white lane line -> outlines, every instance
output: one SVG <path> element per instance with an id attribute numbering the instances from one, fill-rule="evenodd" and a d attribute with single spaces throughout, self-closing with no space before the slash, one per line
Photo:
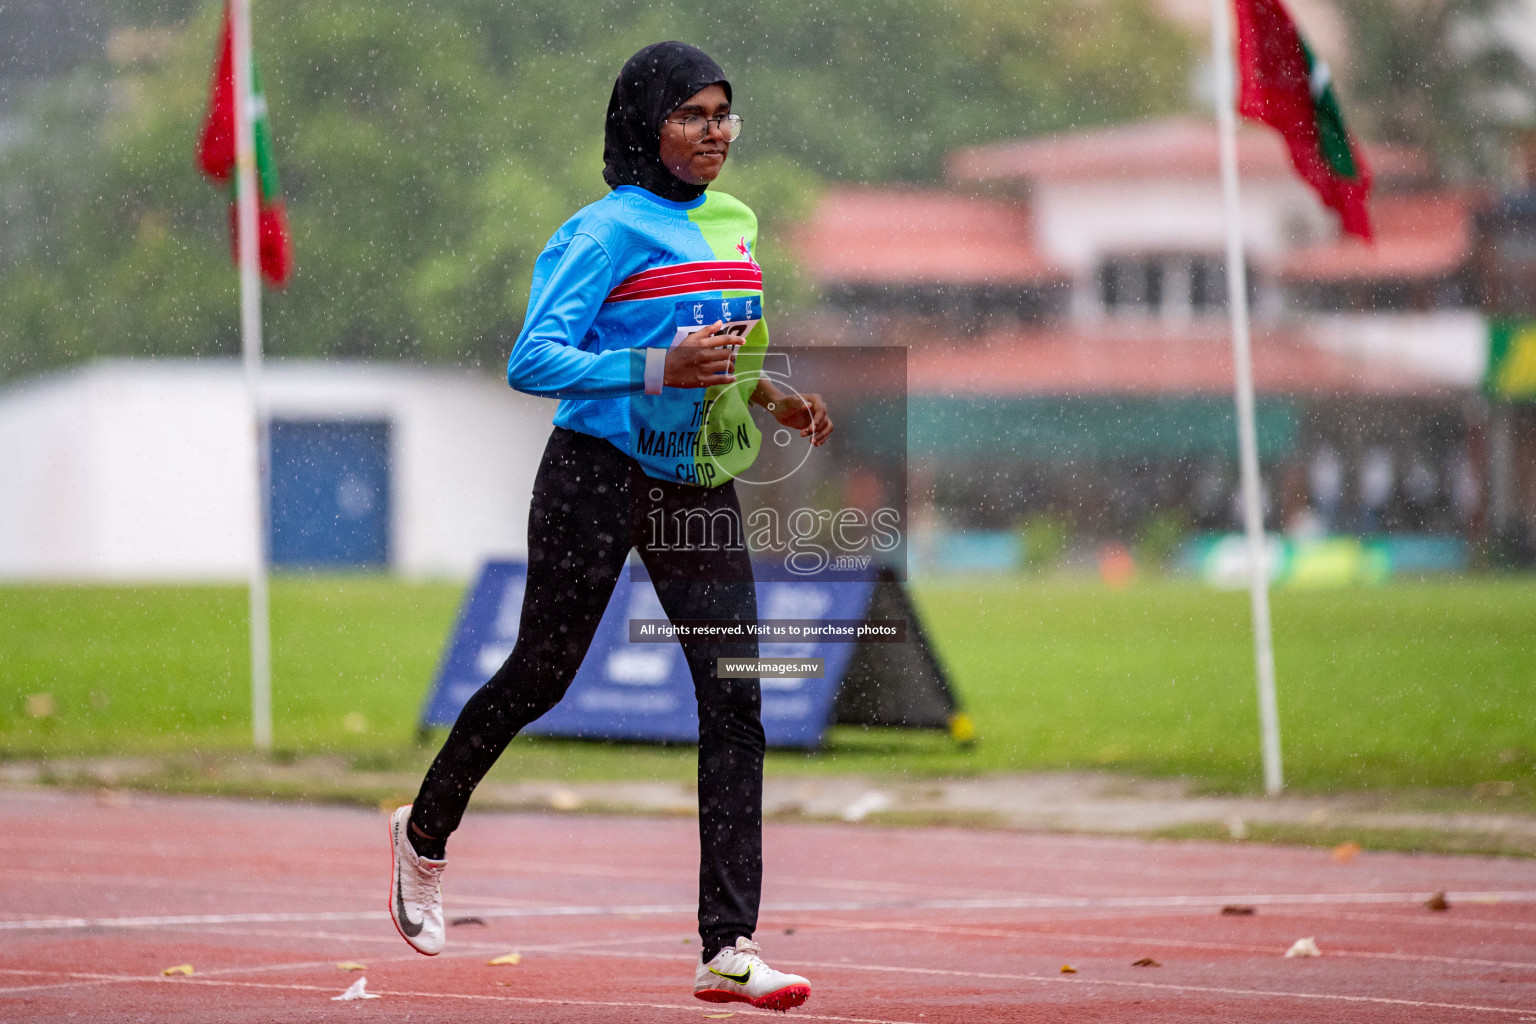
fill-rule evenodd
<path id="1" fill-rule="evenodd" d="M 336 882 L 319 885 L 302 885 L 273 882 L 269 883 L 203 878 L 190 885 L 185 878 L 175 876 L 38 870 L 27 868 L 0 868 L 0 878 L 18 878 L 32 890 L 40 883 L 54 882 L 74 886 L 94 884 L 116 888 L 153 889 L 161 888 L 183 891 L 193 888 L 205 892 L 213 891 L 273 896 L 288 894 L 299 895 L 312 900 L 316 894 L 329 893 L 344 896 L 355 892 L 355 887 Z"/>
<path id="2" fill-rule="evenodd" d="M 783 965 L 800 969 L 850 970 L 902 974 L 966 977 L 990 980 L 1027 981 L 1093 986 L 1098 985 L 1175 991 L 1339 1001 L 1517 1014 L 1536 1014 L 1536 1009 L 1517 1009 L 1466 1004 L 1455 1004 L 1384 997 L 1237 988 L 1166 983 L 1140 982 L 1097 978 L 1089 979 L 1071 978 L 1052 975 L 999 973 L 899 966 L 799 960 L 786 960 Z M 677 960 L 676 955 L 620 951 L 578 951 L 578 955 L 606 956 L 635 959 Z M 1274 953 L 1274 947 L 1265 947 L 1265 952 Z"/>
<path id="3" fill-rule="evenodd" d="M 835 910 L 845 907 L 856 909 L 908 908 L 925 909 L 1030 909 L 1218 907 L 1233 903 L 1261 906 L 1301 906 L 1347 904 L 1422 904 L 1427 892 L 1408 892 L 1249 894 L 1212 894 L 1156 896 L 1116 896 L 1108 897 L 1074 896 L 1057 897 L 1029 896 L 989 899 L 840 902 L 831 901 L 799 904 L 782 903 L 773 906 L 777 909 Z M 1536 903 L 1536 890 L 1517 891 L 1446 893 L 1447 900 L 1490 903 Z"/>
<path id="4" fill-rule="evenodd" d="M 1323 914 L 1326 919 L 1367 923 L 1406 924 L 1423 925 L 1435 927 L 1461 927 L 1465 928 L 1536 932 L 1536 923 L 1516 921 L 1500 921 L 1483 918 L 1470 918 L 1465 916 L 1465 907 L 1458 906 L 1455 913 L 1438 913 L 1428 914 L 1421 912 L 1412 915 L 1400 914 L 1396 915 L 1344 912 Z M 1288 917 L 1298 917 L 1299 913 L 1288 913 L 1282 908 L 1275 911 L 1273 916 Z M 1316 911 L 1307 915 L 1316 917 Z"/>
<path id="5" fill-rule="evenodd" d="M 1047 975 L 968 971 L 841 962 L 789 961 L 788 965 L 802 968 L 981 979 L 1014 982 L 1020 981 L 1128 988 L 1143 990 L 1335 1002 L 1518 1015 L 1536 1015 L 1536 1008 L 1515 1008 L 1372 996 L 1101 979 L 1083 980 Z M 647 1008 L 699 1012 L 699 1007 L 673 1004 L 545 998 L 457 993 L 378 990 L 380 995 L 426 998 L 515 1002 L 542 1005 L 579 1005 L 621 1008 Z M 221 986 L 298 991 L 333 992 L 334 987 L 205 979 L 115 975 L 81 972 L 58 972 L 82 982 Z M 796 1017 L 861 1024 L 922 1024 L 915 1022 L 797 1013 Z M 633 958 L 679 960 L 675 955 L 614 952 L 608 955 Z M 44 971 L 0 971 L 12 974 L 40 974 Z M 66 982 L 52 987 L 68 987 Z"/>
<path id="6" fill-rule="evenodd" d="M 775 884 L 789 890 L 811 889 L 828 889 L 865 894 L 882 894 L 890 898 L 900 897 L 937 899 L 944 898 L 1009 898 L 1017 894 L 1017 890 L 996 889 L 982 890 L 977 886 L 945 885 L 928 884 L 918 885 L 893 881 L 882 881 L 854 878 L 836 878 L 823 876 L 774 874 Z"/>
<path id="7" fill-rule="evenodd" d="M 651 1009 L 680 1011 L 692 1015 L 710 1011 L 719 1005 L 699 1002 L 691 1005 L 629 1001 L 609 1001 L 566 998 L 545 998 L 509 995 L 432 992 L 380 989 L 376 993 L 382 996 L 437 999 L 457 999 L 477 1001 L 522 1003 L 547 1006 L 570 1005 L 627 1009 Z M 811 1013 L 797 1007 L 793 1018 L 837 1022 L 841 1024 L 925 1024 L 919 1021 L 907 1021 L 884 1018 L 869 1018 Z M 776 1011 L 758 1010 L 733 1002 L 722 1011 L 745 1015 L 777 1017 Z M 210 981 L 201 984 L 282 989 L 290 986 L 261 983 Z M 184 983 L 199 984 L 196 979 L 185 979 Z M 295 988 L 311 988 L 307 986 L 291 986 Z"/>
<path id="8" fill-rule="evenodd" d="M 525 954 L 558 953 L 562 952 L 583 953 L 592 947 L 627 945 L 673 940 L 675 936 L 670 933 L 664 935 L 650 935 L 627 939 L 610 938 L 561 943 L 531 944 L 511 944 L 512 948 Z M 237 974 L 334 969 L 337 961 L 332 959 L 218 968 L 201 971 L 199 978 L 219 978 Z M 86 987 L 121 983 L 125 976 L 103 975 L 92 981 L 68 981 L 0 988 L 0 996 L 75 987 Z M 439 956 L 441 960 L 480 958 L 488 952 L 509 949 L 507 943 L 481 943 L 472 948 L 463 948 Z M 368 957 L 371 966 L 417 962 L 422 956 L 414 953 L 383 957 Z M 53 976 L 60 972 L 35 969 L 0 969 L 0 975 L 35 976 Z M 270 933 L 288 938 L 293 937 L 288 933 Z M 398 938 L 391 936 L 389 942 L 398 944 Z M 126 976 L 133 980 L 147 980 L 136 976 Z M 354 938 L 348 935 L 335 938 Z"/>
<path id="9" fill-rule="evenodd" d="M 243 893 L 272 898 L 297 895 L 305 902 L 315 902 L 317 898 L 329 895 L 342 899 L 356 895 L 359 887 L 338 882 L 322 885 L 297 885 L 281 883 L 247 882 L 216 879 L 200 879 L 192 884 L 178 877 L 99 873 L 80 873 L 61 871 L 36 871 L 29 869 L 0 868 L 0 877 L 13 877 L 25 882 L 29 890 L 35 892 L 39 882 L 56 882 L 75 887 L 94 884 L 109 887 L 115 890 L 170 889 L 178 892 L 221 893 Z M 468 899 L 480 904 L 496 906 L 518 906 L 535 905 L 530 900 L 486 894 L 466 895 L 466 889 L 487 879 L 459 879 L 456 889 L 462 899 Z"/>
<path id="10" fill-rule="evenodd" d="M 456 853 L 453 860 L 456 873 L 462 877 L 468 872 L 475 872 L 470 877 L 477 881 L 498 880 L 521 875 L 551 875 L 586 879 L 597 878 L 628 882 L 658 882 L 675 883 L 680 874 L 686 878 L 691 871 L 685 865 L 677 868 L 649 868 L 637 866 L 617 866 L 605 864 L 559 863 L 519 860 L 515 858 Z"/>
<path id="11" fill-rule="evenodd" d="M 306 923 L 352 921 L 376 919 L 387 920 L 389 915 L 384 911 L 357 911 L 349 912 L 264 913 L 154 916 L 105 918 L 46 918 L 0 921 L 0 931 L 21 931 L 63 929 L 155 928 L 195 925 L 276 923 Z"/>
<path id="12" fill-rule="evenodd" d="M 485 871 L 488 876 L 499 878 L 509 874 L 547 874 L 587 878 L 592 877 L 631 881 L 642 880 L 675 881 L 680 870 L 685 876 L 692 870 L 681 864 L 678 869 L 565 862 L 526 861 L 504 856 L 458 852 L 453 859 L 457 873 Z M 230 854 L 227 847 L 203 844 L 191 840 L 178 844 L 147 844 L 134 849 L 141 861 L 156 859 L 182 865 L 189 860 L 219 863 Z M 114 858 L 121 854 L 121 845 L 106 841 L 76 839 L 59 841 L 49 846 L 51 862 L 66 853 L 101 854 Z M 331 848 L 308 851 L 316 862 L 351 865 L 362 852 L 371 857 L 375 851 L 341 850 Z M 36 842 L 0 837 L 0 851 L 14 850 L 22 856 L 37 851 Z"/>
<path id="13" fill-rule="evenodd" d="M 788 960 L 784 965 L 800 968 L 985 979 L 1014 982 L 1021 981 L 1144 989 L 1165 991 L 1345 1002 L 1433 1009 L 1442 1009 L 1509 1014 L 1536 1014 L 1536 1008 L 1516 1008 L 1440 1002 L 1387 997 L 1147 982 L 1095 978 L 1090 980 L 1049 975 L 1000 973 L 853 963 Z M 570 951 L 579 955 L 675 961 L 684 959 L 676 954 L 668 954 L 591 949 Z"/>
<path id="14" fill-rule="evenodd" d="M 582 878 L 605 878 L 622 881 L 640 881 L 675 882 L 680 874 L 686 877 L 693 868 L 683 867 L 677 870 L 516 860 L 511 858 L 470 855 L 455 855 L 455 874 L 463 880 L 466 872 L 485 872 L 485 877 L 472 880 L 500 879 L 508 875 L 538 874 Z M 806 876 L 789 876 L 778 879 L 781 883 L 797 887 L 885 893 L 892 897 L 962 898 L 969 894 L 974 898 L 976 887 L 926 885 Z M 63 872 L 42 872 L 28 868 L 0 868 L 0 876 L 9 875 L 63 882 L 92 881 L 104 884 L 122 884 L 130 879 L 135 886 L 181 888 L 185 883 L 161 877 L 134 877 L 94 874 L 71 875 Z M 268 892 L 301 891 L 293 886 L 251 884 L 234 880 L 214 880 L 203 884 L 203 888 L 215 888 L 232 891 Z M 987 895 L 1001 898 L 1005 896 L 1004 892 L 993 890 Z"/>
<path id="15" fill-rule="evenodd" d="M 1214 994 L 1345 1002 L 1423 1008 L 1526 1015 L 1536 1014 L 1536 1007 L 1524 1009 L 1371 996 L 1160 983 L 1095 978 L 1091 980 L 1048 975 L 995 973 L 836 962 L 792 961 L 785 964 L 798 968 L 828 969 L 978 978 L 982 979 L 1083 985 L 1091 987 L 1096 985 L 1177 992 L 1193 992 Z"/>
<path id="16" fill-rule="evenodd" d="M 492 952 L 516 951 L 525 955 L 571 952 L 584 953 L 592 947 L 632 945 L 662 941 L 675 941 L 675 934 L 668 933 L 664 935 L 649 935 L 626 939 L 610 938 L 561 943 L 536 944 L 479 942 L 475 943 L 454 942 L 456 949 L 437 955 L 435 959 L 440 962 L 458 959 L 479 959 Z M 333 959 L 217 968 L 199 972 L 198 977 L 221 977 L 250 973 L 261 973 L 288 970 L 334 969 L 337 961 Z M 422 954 L 414 953 L 368 957 L 368 968 L 384 964 L 415 963 L 422 961 Z M 388 940 L 397 946 L 401 943 L 397 936 L 391 935 Z"/>
<path id="17" fill-rule="evenodd" d="M 373 934 L 350 932 L 311 930 L 283 930 L 233 925 L 190 926 L 186 931 L 232 939 L 277 938 L 290 945 L 300 940 L 331 943 L 399 947 L 401 940 L 393 930 L 386 931 L 382 929 Z M 507 951 L 511 944 L 454 938 L 450 940 L 454 948 L 484 951 L 495 950 Z M 406 955 L 405 960 L 413 959 L 413 955 Z M 439 954 L 438 959 L 452 954 Z"/>
<path id="18" fill-rule="evenodd" d="M 385 997 L 393 997 L 513 1003 L 549 1006 L 569 1005 L 623 1009 L 651 1009 L 684 1012 L 693 1015 L 709 1011 L 711 1005 L 700 1003 L 691 1005 L 629 1001 L 608 1001 L 573 998 L 542 998 L 525 996 L 377 989 L 373 993 Z M 223 987 L 334 994 L 339 987 L 191 978 L 165 978 L 148 976 L 109 975 L 75 972 L 66 976 L 100 984 L 132 983 L 179 986 Z M 839 1024 L 925 1024 L 920 1021 L 854 1017 L 809 1013 L 797 1009 L 794 1018 L 835 1022 Z M 730 1004 L 730 1011 L 739 1015 L 768 1016 L 774 1011 L 756 1010 L 741 1004 Z"/>
<path id="19" fill-rule="evenodd" d="M 1230 902 L 1260 906 L 1334 906 L 1344 904 L 1406 904 L 1423 902 L 1423 892 L 1377 892 L 1363 893 L 1090 897 L 1031 897 L 962 900 L 826 901 L 764 903 L 763 913 L 805 913 L 901 910 L 963 910 L 1194 907 L 1218 907 Z M 65 929 L 150 928 L 224 924 L 307 923 L 388 919 L 388 911 L 336 911 L 326 912 L 260 913 L 93 918 L 63 917 L 0 920 L 0 932 Z M 460 912 L 482 917 L 535 918 L 550 917 L 694 914 L 696 903 L 673 904 L 488 907 Z M 1448 893 L 1448 901 L 1536 903 L 1536 890 L 1480 893 Z"/>
<path id="20" fill-rule="evenodd" d="M 0 988 L 0 997 L 22 995 L 61 989 L 104 986 L 118 983 L 114 978 L 105 980 L 49 982 L 40 984 L 12 986 Z M 57 972 L 35 971 L 20 971 L 8 970 L 0 973 L 11 974 L 27 974 L 51 976 Z"/>
<path id="21" fill-rule="evenodd" d="M 1281 945 L 1240 944 L 1198 940 L 1074 933 L 1040 929 L 1016 928 L 1012 929 L 933 925 L 916 922 L 864 922 L 821 919 L 814 926 L 819 929 L 829 926 L 855 931 L 904 931 L 924 933 L 1014 939 L 1036 938 L 1040 939 L 1108 943 L 1126 946 L 1161 946 L 1274 955 L 1284 951 Z M 1536 962 L 1510 961 L 1423 954 L 1353 950 L 1327 945 L 1327 956 L 1517 969 L 1536 970 Z"/>

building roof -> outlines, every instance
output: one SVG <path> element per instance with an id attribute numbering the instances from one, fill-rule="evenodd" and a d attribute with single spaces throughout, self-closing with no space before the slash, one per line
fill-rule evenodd
<path id="1" fill-rule="evenodd" d="M 1030 213 L 1024 204 L 965 196 L 934 190 L 906 188 L 838 186 L 825 192 L 812 216 L 797 232 L 796 245 L 806 271 L 820 283 L 839 285 L 928 285 L 1045 283 L 1065 277 L 1034 247 Z"/>
<path id="2" fill-rule="evenodd" d="M 1217 177 L 1219 140 L 1215 122 L 1193 117 L 1174 117 L 961 149 L 949 155 L 946 174 L 952 182 L 990 182 L 1172 177 Z M 1268 129 L 1244 124 L 1238 131 L 1239 173 L 1248 178 L 1275 178 L 1295 175 L 1288 152 L 1280 135 Z M 1365 144 L 1365 158 L 1377 180 L 1422 176 L 1428 165 L 1420 152 L 1405 147 Z"/>
<path id="3" fill-rule="evenodd" d="M 1226 332 L 1206 327 L 1155 333 L 1128 327 L 1123 331 L 1004 331 L 970 342 L 935 342 L 908 350 L 908 385 L 911 393 L 959 396 L 1232 394 L 1233 385 L 1232 351 Z M 1395 366 L 1322 349 L 1298 335 L 1260 331 L 1253 338 L 1254 385 L 1260 393 L 1304 395 L 1430 396 L 1453 393 L 1454 388 L 1430 377 Z"/>
<path id="4" fill-rule="evenodd" d="M 1404 195 L 1385 195 L 1372 199 L 1370 209 L 1376 236 L 1374 246 L 1353 238 L 1341 238 L 1319 245 L 1288 251 L 1281 269 L 1282 276 L 1297 281 L 1328 282 L 1437 278 L 1461 269 L 1473 257 L 1473 220 L 1477 203 L 1467 193 L 1428 193 Z"/>

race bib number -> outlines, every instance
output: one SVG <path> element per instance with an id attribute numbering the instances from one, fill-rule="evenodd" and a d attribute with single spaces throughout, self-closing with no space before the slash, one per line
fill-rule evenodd
<path id="1" fill-rule="evenodd" d="M 735 336 L 739 345 L 762 318 L 761 298 L 757 296 L 725 299 L 679 301 L 675 308 L 674 322 L 676 331 L 672 344 L 678 345 L 690 334 L 717 321 L 725 324 L 719 334 Z"/>

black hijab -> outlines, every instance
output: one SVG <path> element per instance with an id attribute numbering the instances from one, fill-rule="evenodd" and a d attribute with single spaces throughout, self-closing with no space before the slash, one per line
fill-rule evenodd
<path id="1" fill-rule="evenodd" d="M 692 95 L 713 84 L 723 85 L 729 101 L 732 89 L 719 65 L 699 49 L 679 41 L 653 43 L 633 55 L 623 66 L 614 85 L 606 117 L 603 178 L 611 187 L 638 185 L 665 199 L 682 202 L 699 198 L 707 186 L 686 184 L 669 171 L 659 157 L 660 132 L 666 117 Z"/>

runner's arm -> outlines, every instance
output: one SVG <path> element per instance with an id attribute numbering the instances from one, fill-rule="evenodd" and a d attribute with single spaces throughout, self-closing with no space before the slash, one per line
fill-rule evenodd
<path id="1" fill-rule="evenodd" d="M 642 391 L 645 366 L 644 348 L 624 348 L 592 353 L 579 347 L 613 285 L 613 263 L 603 246 L 592 236 L 579 233 L 561 245 L 548 247 L 537 259 L 525 323 L 508 359 L 507 380 L 514 389 L 533 395 L 563 399 L 600 399 L 626 396 Z"/>

